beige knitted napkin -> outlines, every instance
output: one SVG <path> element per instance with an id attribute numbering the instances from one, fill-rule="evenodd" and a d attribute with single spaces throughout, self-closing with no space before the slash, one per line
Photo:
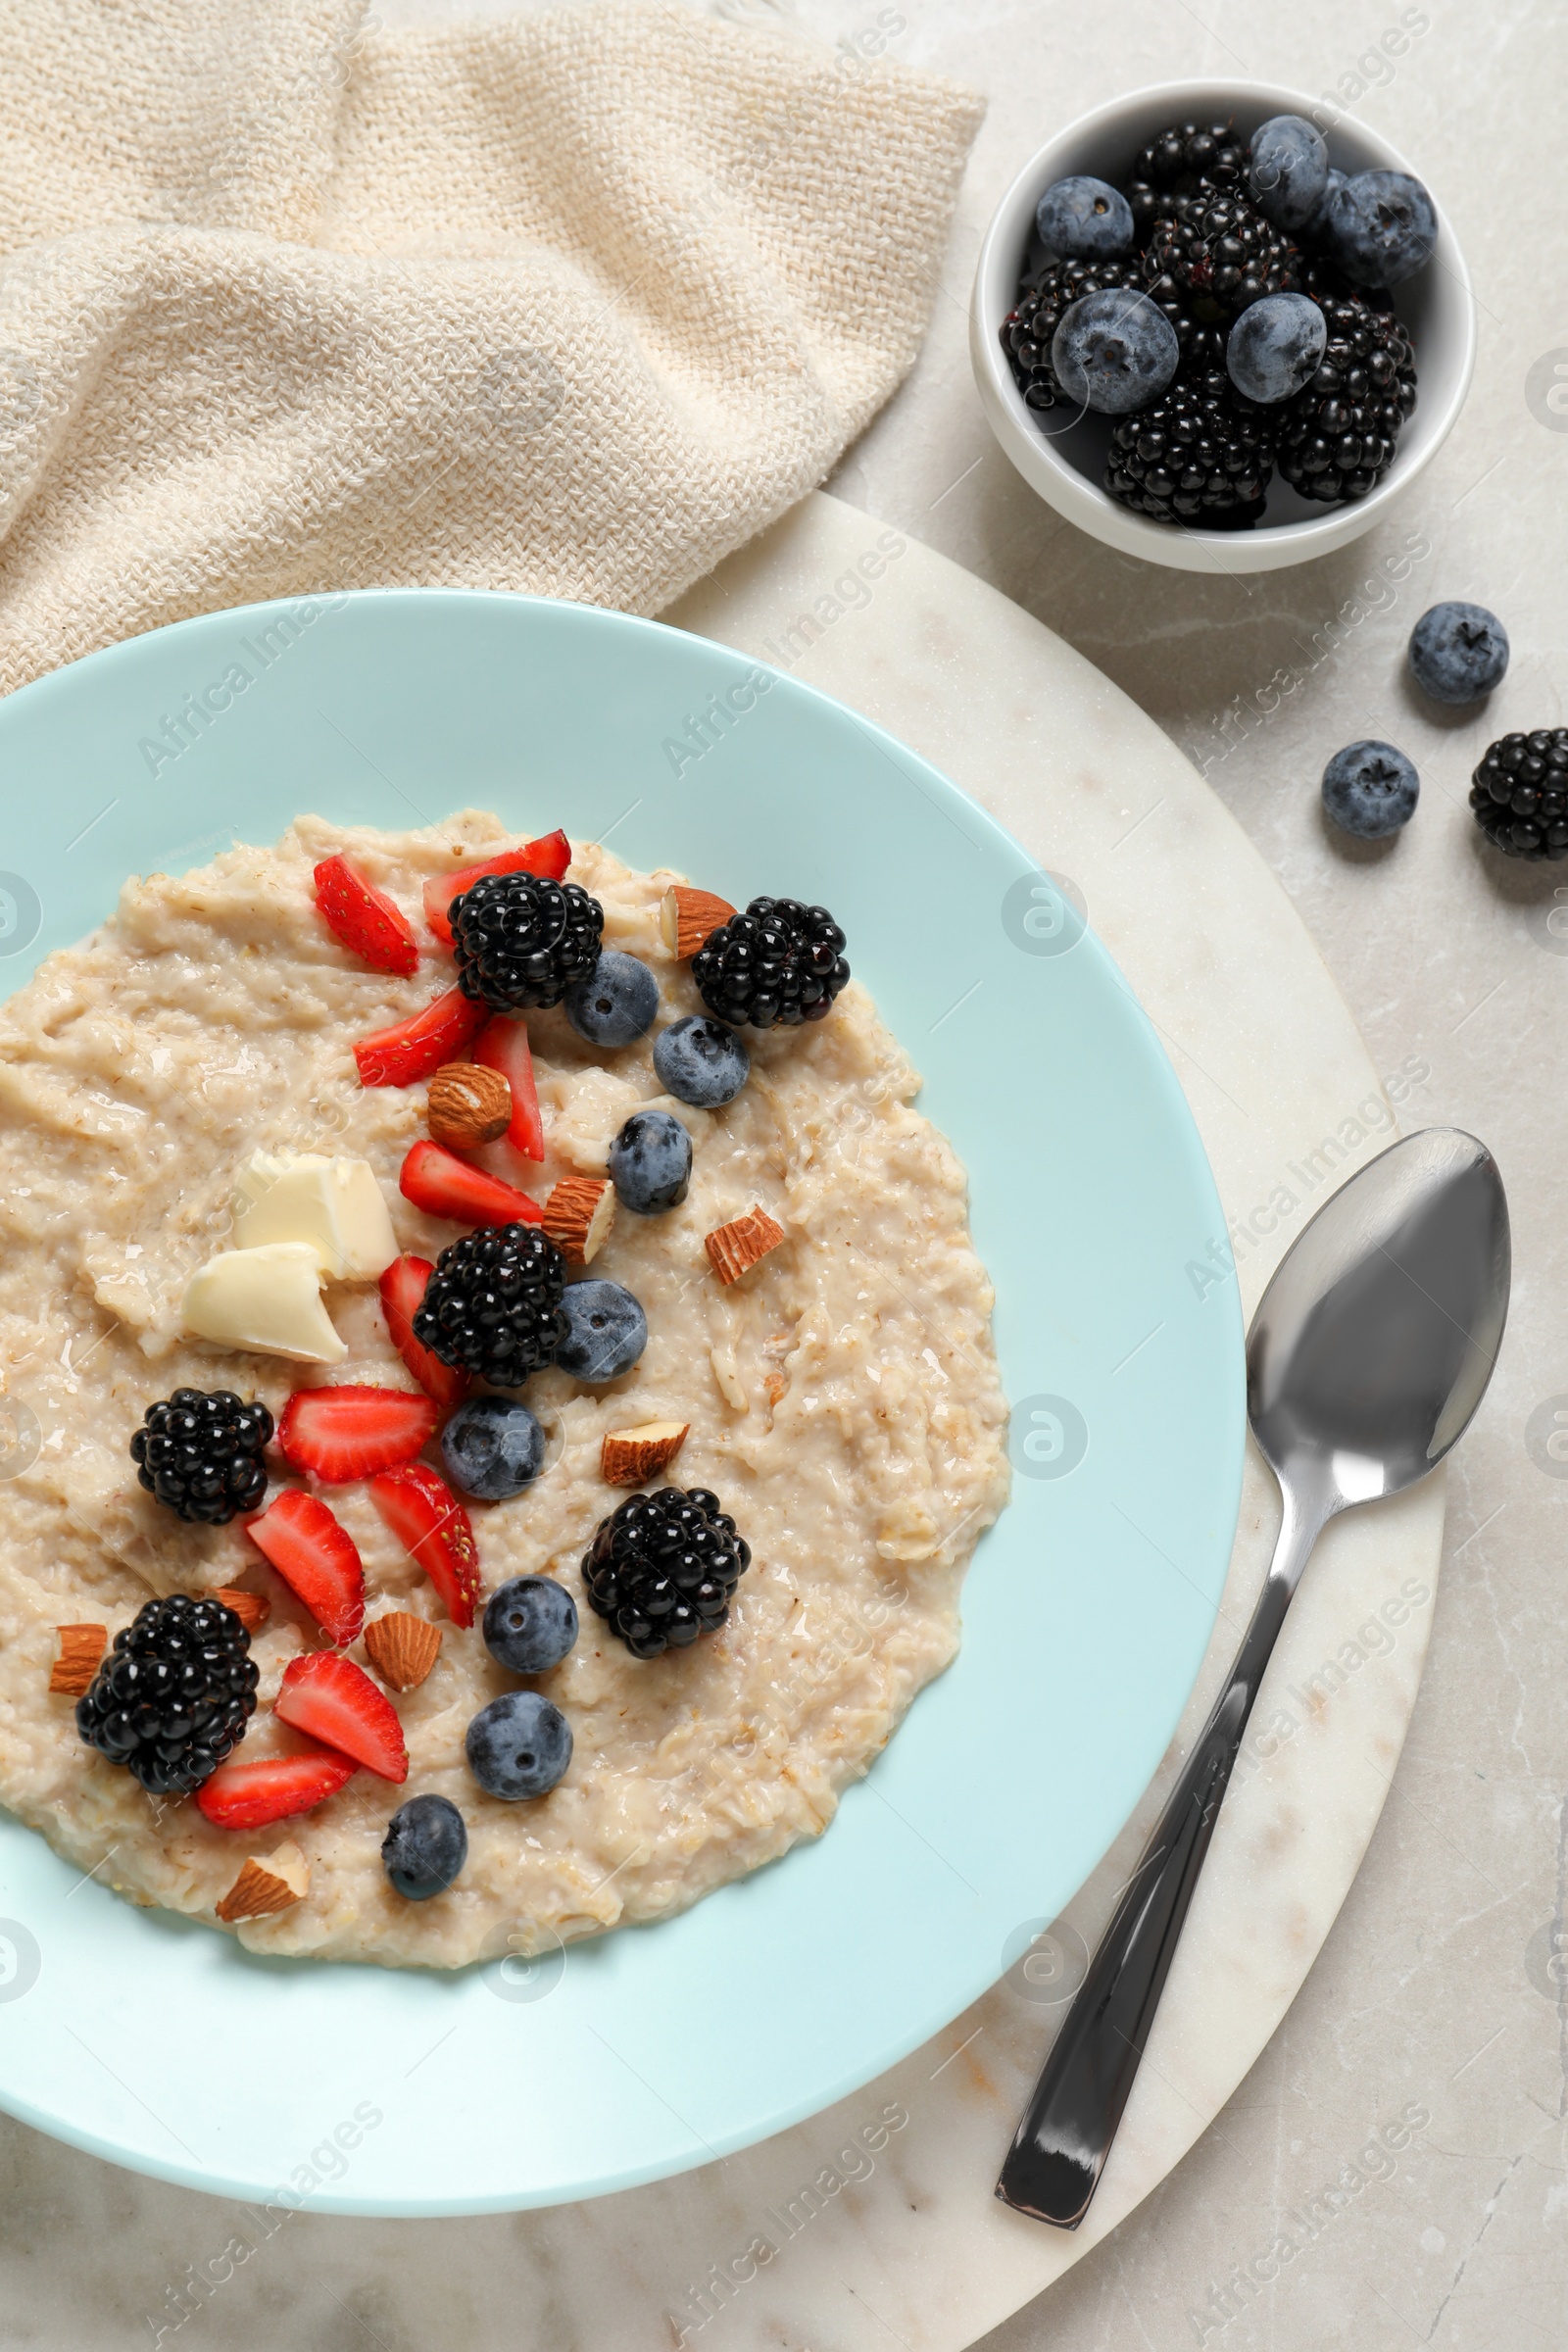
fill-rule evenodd
<path id="1" fill-rule="evenodd" d="M 916 353 L 979 101 L 935 78 L 707 18 L 680 0 L 612 0 L 429 34 L 368 30 L 358 0 L 0 0 L 0 690 L 106 643 L 186 615 L 255 599 L 350 586 L 455 584 L 518 589 L 655 612 L 815 484 L 897 385 Z"/>

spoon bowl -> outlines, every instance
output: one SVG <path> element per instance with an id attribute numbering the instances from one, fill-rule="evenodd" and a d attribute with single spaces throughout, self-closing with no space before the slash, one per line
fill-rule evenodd
<path id="1" fill-rule="evenodd" d="M 1255 1312 L 1248 1348 L 1249 1417 L 1259 1446 L 1283 1483 L 1327 1484 L 1330 1509 L 1398 1493 L 1431 1471 L 1467 1426 L 1488 1385 L 1502 1339 L 1511 1274 L 1507 1203 L 1495 1162 L 1487 1148 L 1460 1130 L 1432 1129 L 1401 1140 L 1372 1161 L 1326 1203 L 1277 1269 Z"/>

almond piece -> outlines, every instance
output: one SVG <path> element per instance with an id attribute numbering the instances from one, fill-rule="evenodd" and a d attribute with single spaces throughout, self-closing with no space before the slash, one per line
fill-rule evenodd
<path id="1" fill-rule="evenodd" d="M 51 1692 L 81 1696 L 91 1685 L 108 1642 L 107 1628 L 96 1624 L 59 1625 L 60 1650 L 47 1687 Z"/>
<path id="2" fill-rule="evenodd" d="M 302 1899 L 309 1887 L 310 1864 L 299 1847 L 290 1840 L 265 1859 L 248 1858 L 230 1888 L 216 1906 L 216 1916 L 226 1924 L 275 1914 Z"/>
<path id="3" fill-rule="evenodd" d="M 436 1662 L 442 1643 L 442 1630 L 429 1621 L 410 1612 L 392 1611 L 368 1623 L 364 1630 L 365 1648 L 383 1681 L 399 1691 L 416 1688 L 425 1680 Z"/>
<path id="4" fill-rule="evenodd" d="M 543 1229 L 573 1265 L 589 1263 L 608 1238 L 615 1213 L 615 1197 L 612 1185 L 606 1180 L 574 1175 L 558 1180 L 543 1203 Z"/>
<path id="5" fill-rule="evenodd" d="M 712 931 L 729 921 L 738 910 L 717 895 L 685 885 L 674 885 L 667 891 L 661 906 L 661 935 L 669 953 L 683 961 L 696 955 Z"/>
<path id="6" fill-rule="evenodd" d="M 758 1204 L 748 1212 L 705 1236 L 705 1250 L 720 1282 L 728 1288 L 786 1238 L 784 1229 Z"/>
<path id="7" fill-rule="evenodd" d="M 270 1613 L 270 1602 L 266 1596 L 238 1588 L 225 1587 L 213 1590 L 211 1597 L 228 1608 L 243 1624 L 248 1634 L 253 1636 L 267 1620 Z"/>
<path id="8" fill-rule="evenodd" d="M 511 1122 L 513 1107 L 511 1089 L 501 1072 L 473 1063 L 455 1061 L 440 1066 L 430 1080 L 427 1098 L 427 1123 L 430 1136 L 439 1145 L 456 1150 L 472 1150 L 503 1135 Z"/>
<path id="9" fill-rule="evenodd" d="M 691 1425 L 662 1419 L 617 1432 L 607 1433 L 602 1442 L 601 1462 L 602 1478 L 612 1486 L 637 1487 L 672 1461 L 683 1446 Z"/>

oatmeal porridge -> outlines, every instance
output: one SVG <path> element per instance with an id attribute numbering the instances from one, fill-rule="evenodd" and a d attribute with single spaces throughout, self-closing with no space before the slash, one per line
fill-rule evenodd
<path id="1" fill-rule="evenodd" d="M 846 963 L 831 916 L 780 900 L 738 910 L 668 872 L 635 873 L 596 846 L 517 845 L 494 817 L 473 813 L 404 835 L 300 819 L 275 848 L 237 847 L 198 873 L 131 880 L 102 930 L 51 957 L 0 1012 L 0 1360 L 17 1439 L 0 1491 L 0 1802 L 126 1898 L 222 1922 L 257 1950 L 445 1967 L 666 1915 L 823 1831 L 920 1690 L 956 1653 L 964 1568 L 1006 1494 L 1004 1405 L 958 1160 L 912 1103 L 919 1080 Z"/>

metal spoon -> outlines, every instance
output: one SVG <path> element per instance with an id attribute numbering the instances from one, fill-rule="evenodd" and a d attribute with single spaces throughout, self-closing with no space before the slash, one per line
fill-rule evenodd
<path id="1" fill-rule="evenodd" d="M 1275 1272 L 1253 1317 L 1247 1351 L 1250 1424 L 1282 1488 L 1283 1523 L 1269 1574 L 1228 1681 L 1189 1756 L 1057 2035 L 1003 2168 L 995 2194 L 1017 2211 L 1063 2228 L 1077 2228 L 1088 2210 L 1131 2089 L 1254 1698 L 1302 1570 L 1324 1525 L 1346 1507 L 1399 1493 L 1427 1475 L 1466 1429 L 1488 1386 L 1504 1330 L 1510 1280 L 1509 1217 L 1499 1174 L 1486 1147 L 1459 1130 L 1432 1129 L 1398 1142 L 1351 1178 L 1309 1222 Z"/>

